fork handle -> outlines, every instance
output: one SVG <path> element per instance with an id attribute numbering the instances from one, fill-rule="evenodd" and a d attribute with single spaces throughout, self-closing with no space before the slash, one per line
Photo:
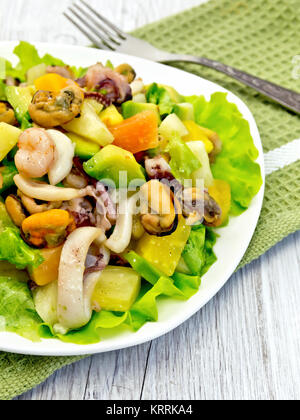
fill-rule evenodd
<path id="1" fill-rule="evenodd" d="M 300 114 L 300 94 L 296 92 L 254 76 L 230 66 L 220 63 L 220 62 L 203 57 L 197 57 L 186 55 L 179 55 L 171 54 L 166 57 L 167 58 L 159 61 L 164 63 L 179 62 L 186 62 L 200 64 L 218 71 L 227 75 L 252 88 L 292 111 L 296 113 Z"/>

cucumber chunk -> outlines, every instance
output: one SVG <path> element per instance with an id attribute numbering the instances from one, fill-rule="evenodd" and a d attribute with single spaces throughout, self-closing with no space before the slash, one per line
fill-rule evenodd
<path id="1" fill-rule="evenodd" d="M 193 183 L 195 187 L 198 180 L 204 180 L 204 184 L 206 188 L 208 188 L 213 185 L 214 181 L 213 175 L 211 169 L 208 155 L 206 151 L 205 144 L 201 141 L 194 141 L 192 142 L 188 142 L 187 145 L 190 149 L 200 161 L 202 165 L 199 169 L 192 174 Z"/>
<path id="2" fill-rule="evenodd" d="M 34 90 L 32 86 L 25 87 L 7 86 L 5 89 L 5 93 L 7 97 L 7 100 L 13 108 L 15 112 L 16 117 L 19 123 L 23 125 L 25 120 L 27 120 L 27 125 L 30 126 L 29 122 L 30 118 L 28 111 L 29 106 L 32 101 Z M 28 128 L 25 124 L 24 128 Z"/>
<path id="3" fill-rule="evenodd" d="M 189 134 L 188 131 L 183 123 L 176 114 L 170 114 L 162 123 L 159 128 L 159 134 L 165 138 L 167 140 L 171 140 L 174 135 L 174 134 L 178 134 L 181 138 Z"/>
<path id="4" fill-rule="evenodd" d="M 41 77 L 45 75 L 47 70 L 47 65 L 44 63 L 42 63 L 35 66 L 28 70 L 27 75 L 27 82 L 29 85 L 33 85 L 35 81 L 36 80 Z"/>
<path id="5" fill-rule="evenodd" d="M 57 309 L 57 304 L 58 286 L 57 282 L 53 282 L 45 286 L 36 288 L 33 292 L 33 298 L 36 310 L 38 314 L 45 323 L 52 326 L 58 322 Z"/>
<path id="6" fill-rule="evenodd" d="M 94 107 L 88 101 L 84 101 L 81 112 L 81 116 L 78 118 L 76 118 L 72 121 L 64 126 L 65 130 L 86 138 L 96 143 L 102 147 L 113 142 L 114 138 L 106 126 L 101 120 Z"/>
<path id="7" fill-rule="evenodd" d="M 177 116 L 183 121 L 187 120 L 191 120 L 194 121 L 194 107 L 192 104 L 188 103 L 183 103 L 179 104 L 175 104 L 174 107 L 174 111 Z"/>

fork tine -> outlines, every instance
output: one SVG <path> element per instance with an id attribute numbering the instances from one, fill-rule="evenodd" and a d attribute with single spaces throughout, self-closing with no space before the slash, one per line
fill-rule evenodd
<path id="1" fill-rule="evenodd" d="M 105 39 L 109 42 L 109 40 L 110 40 L 119 46 L 120 44 L 121 46 L 120 38 L 116 39 L 116 35 L 112 34 L 111 31 L 107 30 L 101 23 L 96 20 L 96 18 L 89 13 L 80 6 L 76 4 L 76 8 L 86 17 L 92 21 L 96 28 L 99 28 L 103 33 L 105 37 L 105 34 L 108 38 Z"/>
<path id="2" fill-rule="evenodd" d="M 100 43 L 98 39 L 94 38 L 91 34 L 87 32 L 83 26 L 75 21 L 72 17 L 65 12 L 63 12 L 63 15 L 74 25 L 96 46 L 101 49 L 108 50 L 108 49 L 104 44 Z"/>
<path id="3" fill-rule="evenodd" d="M 81 16 L 80 15 L 74 8 L 70 7 L 69 9 L 77 18 L 80 21 L 94 33 L 101 39 L 102 43 L 108 47 L 109 49 L 114 50 L 116 49 L 116 45 L 112 44 L 106 36 L 98 31 L 97 28 L 93 27 L 89 22 L 85 21 L 86 22 L 83 21 Z"/>
<path id="4" fill-rule="evenodd" d="M 94 14 L 104 23 L 112 30 L 116 32 L 121 39 L 125 40 L 127 39 L 127 35 L 115 25 L 93 8 L 84 0 L 80 0 L 81 4 L 82 3 Z"/>

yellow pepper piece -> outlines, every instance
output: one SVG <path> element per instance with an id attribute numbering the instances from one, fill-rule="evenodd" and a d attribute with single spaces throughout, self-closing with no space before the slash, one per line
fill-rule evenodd
<path id="1" fill-rule="evenodd" d="M 59 92 L 70 84 L 70 80 L 59 75 L 54 73 L 49 73 L 36 79 L 34 83 L 37 90 L 41 90 L 55 92 Z"/>
<path id="2" fill-rule="evenodd" d="M 171 235 L 164 237 L 159 237 L 150 235 L 147 233 L 141 238 L 137 244 L 135 251 L 144 258 L 168 276 L 173 275 L 179 262 L 182 253 L 191 233 L 191 227 L 186 225 L 185 219 L 181 217 L 176 231 Z"/>
<path id="3" fill-rule="evenodd" d="M 215 132 L 209 129 L 198 125 L 206 136 L 207 136 L 209 140 L 212 140 L 210 139 L 216 135 L 216 133 Z"/>
<path id="4" fill-rule="evenodd" d="M 125 267 L 118 267 L 108 266 L 101 272 L 93 274 L 93 276 L 98 277 L 98 281 L 95 287 L 91 302 L 95 302 L 102 310 L 124 312 L 129 311 L 139 294 L 141 286 L 141 276 L 131 268 Z"/>
<path id="5" fill-rule="evenodd" d="M 202 141 L 205 145 L 207 153 L 209 154 L 213 151 L 214 147 L 213 143 L 209 140 L 208 134 L 209 130 L 204 129 L 193 121 L 182 121 L 189 132 L 188 136 L 183 137 L 183 140 L 187 142 L 194 141 Z"/>
<path id="6" fill-rule="evenodd" d="M 26 239 L 35 246 L 40 247 L 55 247 L 63 243 L 67 235 L 73 228 L 73 219 L 67 211 L 54 209 L 49 211 L 32 215 L 24 220 L 22 224 L 22 229 Z"/>
<path id="7" fill-rule="evenodd" d="M 32 280 L 39 286 L 44 286 L 55 281 L 57 281 L 61 254 L 63 246 L 50 249 L 44 249 L 40 251 L 44 260 L 44 261 L 41 265 L 34 269 L 31 269 L 29 274 Z"/>
<path id="8" fill-rule="evenodd" d="M 0 163 L 14 147 L 18 142 L 18 140 L 22 132 L 19 128 L 15 127 L 4 122 L 0 122 Z"/>
<path id="9" fill-rule="evenodd" d="M 220 207 L 222 211 L 222 216 L 220 222 L 220 226 L 221 226 L 227 221 L 229 214 L 229 213 L 231 206 L 231 189 L 230 185 L 226 181 L 220 180 L 214 180 L 214 184 L 208 189 L 209 191 L 210 196 L 217 202 Z"/>
<path id="10" fill-rule="evenodd" d="M 100 118 L 104 124 L 105 124 L 109 127 L 111 127 L 119 124 L 123 122 L 124 120 L 123 116 L 118 112 L 117 108 L 113 105 L 110 106 L 100 113 Z"/>

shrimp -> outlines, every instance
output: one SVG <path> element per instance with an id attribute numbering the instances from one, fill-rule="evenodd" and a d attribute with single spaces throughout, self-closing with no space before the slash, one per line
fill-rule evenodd
<path id="1" fill-rule="evenodd" d="M 15 163 L 18 171 L 27 177 L 32 178 L 40 178 L 47 174 L 55 160 L 55 145 L 52 139 L 44 129 L 38 128 L 29 128 L 23 132 L 20 136 L 18 144 L 19 149 L 15 157 Z"/>

